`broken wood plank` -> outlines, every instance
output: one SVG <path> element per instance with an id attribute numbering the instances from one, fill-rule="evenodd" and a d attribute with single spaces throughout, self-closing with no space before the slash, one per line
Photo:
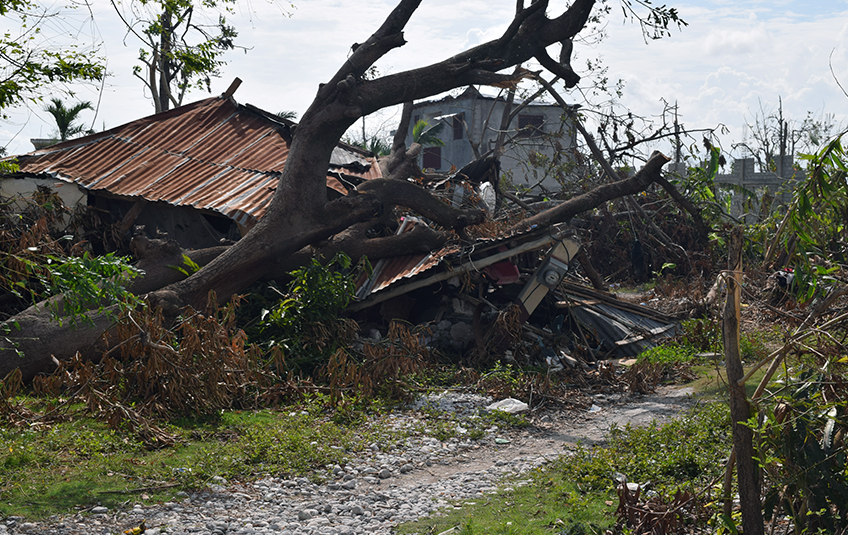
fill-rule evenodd
<path id="1" fill-rule="evenodd" d="M 650 329 L 647 332 L 632 338 L 629 337 L 615 342 L 616 346 L 622 346 L 653 338 L 654 337 L 665 333 L 674 328 L 675 328 L 675 324 L 669 324 L 664 326 Z"/>

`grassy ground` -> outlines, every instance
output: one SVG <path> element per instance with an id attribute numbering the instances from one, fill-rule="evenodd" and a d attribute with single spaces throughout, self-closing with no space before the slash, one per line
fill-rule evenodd
<path id="1" fill-rule="evenodd" d="M 459 534 L 478 534 L 528 535 L 558 533 L 570 528 L 573 533 L 576 528 L 599 529 L 611 527 L 614 523 L 615 502 L 610 495 L 582 493 L 577 485 L 565 479 L 561 472 L 555 470 L 536 471 L 524 479 L 504 486 L 495 494 L 487 496 L 484 500 L 460 502 L 457 508 L 447 511 L 441 515 L 401 526 L 397 532 L 407 534 L 440 533 L 452 529 Z"/>
<path id="2" fill-rule="evenodd" d="M 130 429 L 114 431 L 102 422 L 85 417 L 85 407 L 66 407 L 67 417 L 55 424 L 0 428 L 0 516 L 22 516 L 33 519 L 89 508 L 99 504 L 114 508 L 133 502 L 154 503 L 172 500 L 177 491 L 207 487 L 218 478 L 230 480 L 255 478 L 265 474 L 319 477 L 326 466 L 342 464 L 359 450 L 376 441 L 386 444 L 401 440 L 409 433 L 424 433 L 445 440 L 455 428 L 442 414 L 425 420 L 420 428 L 398 433 L 381 424 L 381 408 L 330 413 L 321 399 L 314 399 L 277 410 L 225 411 L 210 417 L 178 419 L 161 425 L 179 440 L 173 447 L 149 450 Z M 728 422 L 722 404 L 707 404 L 691 416 L 664 427 L 614 429 L 608 445 L 594 448 L 576 448 L 560 461 L 505 485 L 501 491 L 473 504 L 463 503 L 439 516 L 399 528 L 402 533 L 439 533 L 455 527 L 455 533 L 520 533 L 524 535 L 595 532 L 615 524 L 617 478 L 650 483 L 658 498 L 668 500 L 678 488 L 706 488 L 722 469 L 721 459 L 729 453 Z M 687 361 L 701 376 L 692 384 L 709 399 L 722 399 L 726 389 L 716 366 L 693 357 L 693 349 L 681 346 L 667 346 L 646 355 L 642 359 L 674 365 Z M 522 419 L 495 418 L 468 426 L 470 438 L 483 437 L 482 430 L 493 424 L 517 427 L 527 424 Z M 21 397 L 11 402 L 40 409 L 61 401 Z"/>
<path id="3" fill-rule="evenodd" d="M 129 500 L 152 503 L 170 500 L 178 490 L 207 487 L 216 477 L 227 479 L 256 477 L 266 473 L 314 476 L 316 469 L 336 463 L 344 463 L 348 456 L 379 438 L 383 442 L 399 439 L 399 435 L 378 425 L 338 425 L 316 410 L 293 407 L 283 411 L 229 411 L 213 417 L 178 420 L 169 424 L 168 430 L 180 438 L 175 446 L 156 450 L 146 450 L 133 433 L 110 430 L 104 423 L 81 417 L 40 429 L 0 429 L 0 516 L 14 515 L 34 518 L 86 508 L 99 504 L 114 507 Z"/>

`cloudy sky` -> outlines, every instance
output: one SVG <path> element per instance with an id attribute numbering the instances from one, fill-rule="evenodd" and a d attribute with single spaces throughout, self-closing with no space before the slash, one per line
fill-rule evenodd
<path id="1" fill-rule="evenodd" d="M 836 120 L 848 124 L 848 98 L 838 84 L 848 88 L 848 0 L 669 0 L 689 25 L 661 40 L 645 42 L 639 25 L 623 18 L 619 0 L 607 0 L 612 9 L 603 28 L 606 38 L 598 43 L 583 42 L 575 46 L 576 66 L 601 59 L 610 79 L 625 82 L 620 104 L 641 116 L 657 116 L 663 111 L 663 102 L 678 103 L 681 121 L 689 128 L 728 127 L 719 140 L 726 149 L 746 136 L 744 124 L 752 121 L 760 109 L 774 113 L 781 97 L 785 116 L 800 121 L 808 114 L 833 114 Z M 238 3 L 237 13 L 229 17 L 240 33 L 236 43 L 250 50 L 231 52 L 221 77 L 212 81 L 212 94 L 221 94 L 236 76 L 244 81 L 234 97 L 272 112 L 290 110 L 301 114 L 311 101 L 319 84 L 329 78 L 346 58 L 352 43 L 364 41 L 381 23 L 394 4 L 381 0 L 294 0 L 294 4 L 249 0 Z M 131 75 L 140 42 L 126 32 L 108 0 L 91 0 L 68 15 L 55 28 L 77 35 L 81 46 L 96 41 L 107 60 L 109 75 L 102 87 L 95 85 L 74 86 L 75 98 L 97 104 L 97 114 L 85 111 L 82 117 L 100 131 L 153 113 L 153 103 L 146 97 L 141 82 Z M 432 63 L 499 36 L 510 21 L 515 0 L 424 0 L 405 31 L 408 44 L 377 63 L 381 73 L 392 73 Z M 0 141 L 12 155 L 32 150 L 29 138 L 48 137 L 53 130 L 52 119 L 35 104 L 8 111 L 10 118 L 0 124 Z M 394 115 L 390 112 L 366 120 L 369 131 L 385 123 L 390 130 Z M 198 90 L 187 97 L 186 102 L 208 97 Z M 581 101 L 580 94 L 571 94 L 566 98 Z"/>

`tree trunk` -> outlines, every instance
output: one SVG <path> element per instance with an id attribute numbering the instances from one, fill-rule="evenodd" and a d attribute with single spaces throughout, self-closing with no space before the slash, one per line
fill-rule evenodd
<path id="1" fill-rule="evenodd" d="M 753 431 L 743 424 L 750 418 L 751 410 L 745 392 L 744 382 L 740 382 L 744 376 L 739 347 L 741 282 L 743 235 L 742 227 L 735 227 L 730 240 L 727 285 L 728 292 L 723 317 L 723 335 L 727 377 L 729 387 L 733 442 L 736 455 L 737 477 L 742 515 L 744 534 L 763 535 L 764 530 L 758 473 L 753 454 Z"/>
<path id="2" fill-rule="evenodd" d="M 405 44 L 402 30 L 419 5 L 418 0 L 401 0 L 380 28 L 363 44 L 354 45 L 352 54 L 328 83 L 321 86 L 315 99 L 295 131 L 285 168 L 267 214 L 245 237 L 199 272 L 153 295 L 152 302 L 163 306 L 166 313 L 175 314 L 184 304 L 202 308 L 210 291 L 214 290 L 221 301 L 242 290 L 266 273 L 269 266 L 309 244 L 326 239 L 354 224 L 380 215 L 385 205 L 373 195 L 358 195 L 327 203 L 325 180 L 331 154 L 343 134 L 360 117 L 388 106 L 404 103 L 466 85 L 514 82 L 515 76 L 498 74 L 503 70 L 544 53 L 546 46 L 572 38 L 585 26 L 595 0 L 577 0 L 559 17 L 550 20 L 545 14 L 546 1 L 537 2 L 519 11 L 503 36 L 433 65 L 365 81 L 363 76 L 373 63 L 390 51 Z"/>

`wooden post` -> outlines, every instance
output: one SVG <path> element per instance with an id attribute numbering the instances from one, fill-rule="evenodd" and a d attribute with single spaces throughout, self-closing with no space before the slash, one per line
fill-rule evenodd
<path id="1" fill-rule="evenodd" d="M 750 418 L 750 406 L 746 396 L 744 382 L 740 382 L 744 375 L 740 354 L 739 342 L 740 332 L 740 312 L 743 234 L 741 225 L 733 229 L 730 240 L 727 285 L 727 298 L 723 315 L 723 336 L 727 378 L 730 394 L 733 443 L 736 454 L 737 477 L 742 515 L 743 530 L 746 535 L 764 535 L 764 529 L 758 472 L 753 460 L 753 433 L 751 429 L 742 424 Z"/>
<path id="2" fill-rule="evenodd" d="M 148 202 L 144 198 L 139 198 L 133 205 L 122 220 L 117 229 L 117 234 L 122 240 L 128 232 Z"/>

